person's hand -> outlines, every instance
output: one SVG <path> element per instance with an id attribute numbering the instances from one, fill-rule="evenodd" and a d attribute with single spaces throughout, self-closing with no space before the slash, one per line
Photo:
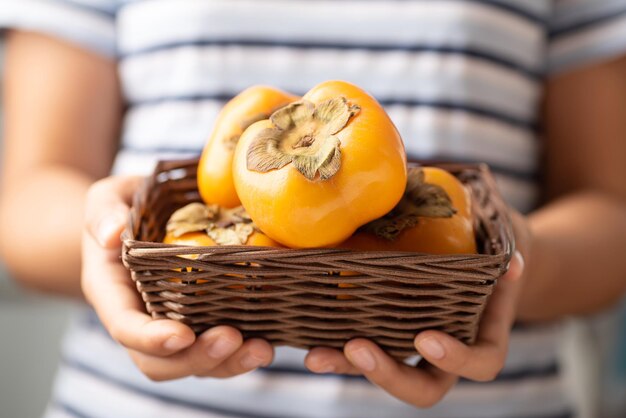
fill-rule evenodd
<path id="1" fill-rule="evenodd" d="M 517 250 L 512 258 L 508 272 L 498 281 L 481 318 L 478 336 L 474 345 L 468 346 L 442 332 L 430 330 L 419 333 L 414 340 L 415 348 L 424 359 L 415 368 L 394 360 L 374 343 L 366 339 L 360 338 L 349 341 L 345 346 L 343 351 L 322 347 L 313 348 L 306 357 L 305 364 L 310 371 L 319 373 L 361 374 L 393 396 L 405 402 L 418 407 L 430 407 L 439 402 L 461 377 L 476 381 L 486 381 L 493 380 L 503 367 L 507 353 L 510 330 L 515 319 L 516 305 L 520 290 L 524 271 L 524 258 L 527 258 L 530 241 L 530 232 L 525 220 L 520 214 L 512 213 L 513 217 Z"/>
<path id="2" fill-rule="evenodd" d="M 128 272 L 120 261 L 120 235 L 126 224 L 131 196 L 143 179 L 137 177 L 110 177 L 94 184 L 88 192 L 86 206 L 86 217 L 82 249 L 82 290 L 88 302 L 92 305 L 104 326 L 113 338 L 127 348 L 135 364 L 150 379 L 159 381 L 192 376 L 231 377 L 270 364 L 273 357 L 273 347 L 262 339 L 251 339 L 244 342 L 240 332 L 229 326 L 217 326 L 196 337 L 189 327 L 173 320 L 153 319 L 148 315 Z"/>

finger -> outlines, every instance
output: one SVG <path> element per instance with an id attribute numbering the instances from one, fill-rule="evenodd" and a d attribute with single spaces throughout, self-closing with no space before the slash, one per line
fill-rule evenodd
<path id="1" fill-rule="evenodd" d="M 446 372 L 473 380 L 480 381 L 489 381 L 494 379 L 503 367 L 506 355 L 506 346 L 499 346 L 491 343 L 477 344 L 471 347 L 444 333 L 437 331 L 426 331 L 419 334 L 415 342 L 416 348 L 423 357 L 430 363 Z"/>
<path id="2" fill-rule="evenodd" d="M 357 368 L 352 365 L 341 351 L 326 347 L 315 347 L 308 352 L 305 358 L 305 365 L 311 372 L 323 374 L 328 373 L 358 375 L 362 374 Z"/>
<path id="3" fill-rule="evenodd" d="M 515 320 L 516 308 L 516 304 L 522 285 L 524 273 L 524 260 L 520 252 L 516 251 L 511 260 L 508 271 L 500 278 L 495 286 L 492 294 L 489 299 L 482 315 L 479 327 L 477 339 L 478 342 L 485 341 L 495 342 L 507 339 L 509 330 Z"/>
<path id="4" fill-rule="evenodd" d="M 191 345 L 195 339 L 194 332 L 187 326 L 174 320 L 155 320 L 145 313 L 145 308 L 131 279 L 128 272 L 119 261 L 119 250 L 107 250 L 102 248 L 89 233 L 83 233 L 83 260 L 81 285 L 86 298 L 91 304 L 105 327 L 114 339 L 126 347 L 145 353 L 163 356 L 175 353 Z"/>
<path id="5" fill-rule="evenodd" d="M 240 332 L 230 326 L 218 326 L 206 331 L 198 337 L 195 343 L 187 349 L 168 357 L 164 357 L 149 355 L 136 351 L 131 351 L 131 356 L 138 367 L 146 376 L 155 381 L 160 381 L 176 379 L 188 376 L 212 376 L 223 363 L 241 349 L 243 345 L 243 340 Z"/>
<path id="6" fill-rule="evenodd" d="M 520 280 L 523 270 L 523 261 L 517 252 L 512 260 L 509 271 L 498 282 L 482 316 L 476 341 L 473 346 L 468 346 L 454 338 L 442 332 L 431 330 L 420 333 L 415 339 L 415 346 L 418 352 L 430 363 L 443 370 L 472 380 L 485 381 L 494 379 L 504 365 L 508 348 L 508 338 L 515 315 L 515 301 L 520 288 Z"/>
<path id="7" fill-rule="evenodd" d="M 344 353 L 349 361 L 366 376 L 368 380 L 380 387 L 393 396 L 412 405 L 420 407 L 429 407 L 439 402 L 456 382 L 458 377 L 431 367 L 419 368 L 411 367 L 397 362 L 386 354 L 373 342 L 363 339 L 355 339 L 347 343 L 344 349 Z"/>
<path id="8" fill-rule="evenodd" d="M 532 241 L 532 230 L 528 227 L 528 223 L 526 219 L 522 214 L 512 208 L 508 208 L 510 213 L 513 226 L 513 230 L 515 239 L 515 247 L 524 257 L 528 257 L 530 250 L 530 245 Z"/>
<path id="9" fill-rule="evenodd" d="M 115 248 L 120 246 L 120 234 L 127 224 L 129 207 L 134 193 L 144 179 L 138 176 L 123 176 L 118 177 L 111 177 L 98 181 L 91 186 L 87 194 L 86 203 L 85 226 L 88 231 L 103 248 Z"/>
<path id="10" fill-rule="evenodd" d="M 267 341 L 260 339 L 251 339 L 246 341 L 233 355 L 229 357 L 219 366 L 208 375 L 218 378 L 224 378 L 236 376 L 251 371 L 260 367 L 265 367 L 271 364 L 273 360 L 274 352 L 273 348 Z"/>

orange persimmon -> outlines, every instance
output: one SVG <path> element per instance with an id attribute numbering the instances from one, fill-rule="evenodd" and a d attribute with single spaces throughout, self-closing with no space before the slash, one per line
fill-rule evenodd
<path id="1" fill-rule="evenodd" d="M 212 246 L 219 245 L 204 231 L 199 232 L 189 232 L 177 237 L 167 233 L 163 241 L 166 244 L 189 246 Z M 257 246 L 281 246 L 260 232 L 254 231 L 249 237 L 245 243 L 245 245 Z M 243 285 L 232 285 L 227 288 L 240 290 L 246 287 Z M 197 259 L 198 255 L 192 255 L 180 256 L 189 259 Z M 182 280 L 178 278 L 171 278 L 167 280 L 179 283 L 182 283 Z M 195 282 L 198 284 L 206 283 L 209 281 L 200 279 Z M 188 272 L 192 271 L 192 267 L 185 267 Z M 233 275 L 233 277 L 242 277 L 244 276 Z M 181 269 L 176 269 L 176 271 L 181 271 Z M 203 294 L 199 292 L 196 294 Z"/>
<path id="2" fill-rule="evenodd" d="M 205 232 L 188 232 L 179 237 L 175 237 L 171 234 L 166 234 L 163 243 L 169 244 L 191 246 L 212 246 L 219 245 Z M 254 231 L 248 238 L 243 245 L 258 246 L 279 247 L 280 245 L 259 231 Z"/>
<path id="3" fill-rule="evenodd" d="M 203 150 L 198 166 L 197 176 L 199 193 L 206 204 L 217 204 L 226 208 L 231 208 L 241 205 L 235 190 L 232 177 L 232 162 L 234 149 L 241 134 L 250 124 L 259 120 L 268 118 L 275 110 L 298 99 L 298 97 L 274 88 L 265 86 L 254 86 L 245 90 L 229 101 L 221 111 L 217 118 L 212 132 Z"/>
<path id="4" fill-rule="evenodd" d="M 172 214 L 167 223 L 165 237 L 163 242 L 169 244 L 193 246 L 242 245 L 280 247 L 278 243 L 274 241 L 257 229 L 241 206 L 229 209 L 223 208 L 216 205 L 207 205 L 200 203 L 191 203 L 176 211 Z"/>
<path id="5" fill-rule="evenodd" d="M 443 169 L 432 167 L 410 168 L 405 195 L 390 213 L 364 226 L 355 234 L 340 245 L 340 247 L 364 250 L 405 251 L 435 254 L 454 254 L 465 253 L 469 254 L 477 252 L 471 209 L 471 203 L 469 193 L 457 178 Z"/>
<path id="6" fill-rule="evenodd" d="M 221 208 L 216 205 L 207 206 L 201 203 L 192 203 L 173 213 L 167 224 L 167 232 L 162 242 L 168 244 L 190 246 L 241 245 L 279 247 L 280 245 L 258 230 L 251 222 L 241 207 L 230 209 Z M 199 255 L 192 254 L 179 256 L 188 259 L 197 259 Z M 227 286 L 233 289 L 244 289 L 243 285 Z M 182 279 L 172 278 L 168 280 L 180 283 Z M 197 280 L 197 284 L 206 283 L 206 280 Z M 186 267 L 187 272 L 192 271 L 192 267 Z"/>
<path id="7" fill-rule="evenodd" d="M 403 195 L 406 179 L 406 155 L 400 135 L 387 114 L 376 100 L 357 86 L 341 81 L 327 81 L 313 88 L 300 100 L 287 105 L 273 113 L 270 118 L 255 123 L 244 131 L 236 148 L 233 163 L 233 176 L 237 193 L 248 214 L 259 228 L 271 238 L 286 246 L 294 248 L 326 247 L 337 245 L 349 237 L 360 226 L 383 215 L 393 208 Z"/>
<path id="8" fill-rule="evenodd" d="M 205 231 L 196 231 L 194 232 L 187 232 L 182 235 L 177 237 L 170 233 L 166 234 L 162 243 L 175 245 L 194 246 L 215 246 L 216 244 L 208 235 Z"/>
<path id="9" fill-rule="evenodd" d="M 194 231 L 185 233 L 177 237 L 170 233 L 166 233 L 162 243 L 176 245 L 193 246 L 213 246 L 217 244 L 203 231 Z M 199 255 L 185 255 L 180 257 L 191 259 L 196 259 Z M 170 278 L 171 279 L 167 279 L 181 284 L 182 280 L 177 278 Z M 186 271 L 192 271 L 192 267 L 185 267 Z M 202 280 L 198 280 L 198 283 L 205 283 L 206 281 Z M 176 271 L 182 271 L 182 269 L 176 269 Z"/>
<path id="10" fill-rule="evenodd" d="M 403 251 L 436 254 L 468 254 L 477 252 L 472 219 L 470 195 L 460 181 L 447 171 L 433 167 L 409 168 L 406 191 L 403 197 L 396 207 L 388 214 L 363 226 L 360 230 L 338 247 L 369 251 Z M 338 288 L 352 288 L 357 286 L 347 283 L 339 283 Z M 336 299 L 353 299 L 353 296 L 341 294 Z M 342 272 L 341 275 L 349 276 L 358 274 L 353 272 Z"/>

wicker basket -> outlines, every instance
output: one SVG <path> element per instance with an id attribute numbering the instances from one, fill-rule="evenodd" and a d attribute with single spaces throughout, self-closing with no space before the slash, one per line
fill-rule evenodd
<path id="1" fill-rule="evenodd" d="M 130 271 L 149 313 L 155 318 L 170 318 L 187 324 L 198 333 L 216 324 L 229 324 L 241 330 L 245 337 L 261 337 L 275 344 L 306 348 L 317 346 L 340 348 L 349 340 L 356 337 L 369 337 L 393 356 L 400 359 L 416 354 L 412 340 L 420 330 L 438 329 L 469 343 L 474 342 L 481 313 L 497 279 L 507 269 L 513 248 L 512 228 L 505 206 L 485 165 L 437 164 L 453 173 L 464 182 L 472 194 L 479 255 L 431 255 L 401 252 L 372 252 L 332 249 L 283 249 L 243 246 L 194 247 L 163 244 L 164 226 L 171 213 L 186 204 L 200 200 L 196 184 L 197 160 L 160 162 L 153 174 L 135 196 L 128 227 L 123 236 L 123 262 Z M 196 254 L 195 259 L 180 258 Z M 354 286 L 339 287 L 340 282 Z M 344 276 L 338 272 L 352 272 Z"/>

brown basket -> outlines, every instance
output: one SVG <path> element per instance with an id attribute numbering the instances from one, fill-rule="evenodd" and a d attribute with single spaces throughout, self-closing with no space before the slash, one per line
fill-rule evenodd
<path id="1" fill-rule="evenodd" d="M 436 164 L 453 173 L 464 182 L 472 193 L 479 254 L 461 255 L 434 255 L 400 252 L 372 252 L 337 249 L 284 249 L 244 246 L 193 247 L 162 244 L 164 228 L 169 217 L 177 208 L 200 200 L 196 184 L 197 160 L 160 162 L 152 175 L 135 196 L 128 229 L 123 234 L 123 263 L 130 271 L 149 313 L 155 318 L 169 318 L 183 322 L 199 332 L 217 324 L 227 324 L 238 328 L 246 338 L 261 337 L 274 344 L 306 348 L 317 346 L 341 348 L 349 339 L 366 336 L 376 342 L 391 355 L 399 359 L 416 354 L 412 340 L 417 333 L 426 329 L 439 329 L 469 344 L 474 341 L 481 313 L 497 279 L 506 271 L 513 249 L 512 229 L 506 208 L 485 165 Z M 180 258 L 188 255 L 198 255 L 196 259 Z M 338 287 L 339 283 L 350 284 L 354 287 Z M 343 276 L 338 272 L 352 272 Z"/>

